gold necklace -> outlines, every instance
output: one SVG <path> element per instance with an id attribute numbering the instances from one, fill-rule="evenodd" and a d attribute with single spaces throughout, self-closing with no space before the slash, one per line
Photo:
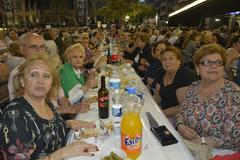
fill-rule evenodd
<path id="1" fill-rule="evenodd" d="M 45 110 L 45 111 L 50 108 L 48 106 L 44 101 L 44 105 L 38 105 L 31 100 L 32 99 L 27 96 L 23 96 L 28 102 L 32 107 L 34 111 L 35 111 L 38 116 L 44 119 L 51 120 L 52 119 L 54 115 L 49 118 L 49 116 L 44 116 L 46 115 L 42 114 L 42 111 L 40 110 Z M 46 113 L 48 113 L 47 111 Z"/>
<path id="2" fill-rule="evenodd" d="M 167 74 L 165 75 L 164 78 L 164 84 L 165 86 L 171 84 L 173 81 L 175 77 L 176 73 L 171 75 Z"/>

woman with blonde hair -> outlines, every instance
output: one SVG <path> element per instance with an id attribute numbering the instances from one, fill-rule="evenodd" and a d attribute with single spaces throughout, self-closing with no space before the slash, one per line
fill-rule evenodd
<path id="1" fill-rule="evenodd" d="M 207 45 L 213 43 L 212 34 L 212 32 L 210 31 L 203 31 L 201 34 L 200 46 Z"/>
<path id="2" fill-rule="evenodd" d="M 59 88 L 58 77 L 50 67 L 49 63 L 44 55 L 39 55 L 27 59 L 19 68 L 19 73 L 14 78 L 14 86 L 18 97 L 12 100 L 5 108 L 0 118 L 0 138 L 1 142 L 0 147 L 6 159 L 22 159 L 26 160 L 31 159 L 42 159 L 47 160 L 52 159 L 57 160 L 66 159 L 71 157 L 80 155 L 93 156 L 92 152 L 97 151 L 98 150 L 96 146 L 79 141 L 69 145 L 65 146 L 66 134 L 67 136 L 66 130 L 67 126 L 75 130 L 82 128 L 94 128 L 93 124 L 88 122 L 73 120 L 64 121 L 58 113 L 54 111 L 52 104 L 50 103 L 50 99 L 55 96 Z"/>
<path id="3" fill-rule="evenodd" d="M 85 71 L 83 65 L 83 61 L 85 57 L 85 51 L 81 44 L 75 44 L 66 49 L 64 56 L 67 60 L 68 61 L 64 64 L 63 64 L 60 70 L 60 79 L 61 85 L 64 91 L 65 96 L 68 98 L 71 104 L 76 104 L 74 103 L 80 102 L 83 97 L 84 94 L 87 90 L 96 86 L 95 73 L 91 72 L 90 71 L 89 75 L 85 74 Z"/>
<path id="4" fill-rule="evenodd" d="M 52 101 L 51 101 L 55 107 L 55 109 L 58 113 L 63 114 L 63 118 L 68 118 L 66 114 L 76 114 L 80 112 L 80 113 L 84 113 L 88 111 L 89 111 L 90 104 L 89 104 L 87 100 L 85 101 L 81 101 L 81 103 L 76 104 L 72 105 L 69 101 L 64 94 L 64 92 L 61 86 L 60 85 L 60 81 L 58 81 L 60 87 L 59 88 L 58 94 L 57 97 L 52 98 Z M 61 66 L 61 60 L 58 54 L 56 53 L 54 54 L 50 54 L 47 59 L 48 59 L 50 67 L 52 68 L 55 73 L 59 75 L 59 70 Z"/>

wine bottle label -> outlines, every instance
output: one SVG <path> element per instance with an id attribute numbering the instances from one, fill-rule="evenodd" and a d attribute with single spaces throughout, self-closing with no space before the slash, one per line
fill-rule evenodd
<path id="1" fill-rule="evenodd" d="M 105 97 L 99 97 L 98 102 L 98 106 L 102 108 L 108 107 L 109 105 L 109 97 L 107 96 L 103 96 Z"/>

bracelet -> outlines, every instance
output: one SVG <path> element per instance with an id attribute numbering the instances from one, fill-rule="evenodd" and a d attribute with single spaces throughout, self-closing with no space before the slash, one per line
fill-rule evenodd
<path id="1" fill-rule="evenodd" d="M 204 137 L 201 137 L 202 145 L 207 145 L 207 144 Z"/>
<path id="2" fill-rule="evenodd" d="M 183 125 L 185 123 L 180 122 L 178 123 L 177 123 L 175 128 L 178 132 L 178 129 L 179 125 Z"/>

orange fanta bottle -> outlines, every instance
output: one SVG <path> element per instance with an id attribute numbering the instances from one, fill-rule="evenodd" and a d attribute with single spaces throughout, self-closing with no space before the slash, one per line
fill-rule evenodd
<path id="1" fill-rule="evenodd" d="M 133 110 L 129 110 L 124 113 L 124 114 L 121 121 L 121 148 L 126 152 L 129 159 L 137 159 L 137 157 L 141 154 L 142 148 L 142 123 L 138 112 Z"/>

